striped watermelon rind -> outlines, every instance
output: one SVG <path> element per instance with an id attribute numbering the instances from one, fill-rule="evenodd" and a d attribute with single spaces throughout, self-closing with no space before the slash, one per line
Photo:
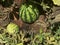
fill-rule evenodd
<path id="1" fill-rule="evenodd" d="M 35 7 L 34 6 L 29 4 L 30 5 L 25 4 L 24 3 L 21 7 L 19 12 L 21 13 L 19 15 L 22 20 L 23 21 L 27 23 L 33 23 L 35 20 L 36 22 L 36 20 L 39 16 L 39 10 Z"/>
<path id="2" fill-rule="evenodd" d="M 19 30 L 19 29 L 18 25 L 14 24 L 15 23 L 12 23 L 8 24 L 7 28 L 7 32 L 10 34 L 14 34 L 18 32 Z"/>

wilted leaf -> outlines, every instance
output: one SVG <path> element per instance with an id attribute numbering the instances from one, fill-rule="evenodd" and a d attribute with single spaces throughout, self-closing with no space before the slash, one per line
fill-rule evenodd
<path id="1" fill-rule="evenodd" d="M 60 14 L 57 14 L 55 18 L 55 19 L 52 20 L 51 23 L 52 24 L 59 22 L 60 22 Z"/>

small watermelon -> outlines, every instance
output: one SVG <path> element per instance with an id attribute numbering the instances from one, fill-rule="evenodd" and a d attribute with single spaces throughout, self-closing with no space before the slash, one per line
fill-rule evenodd
<path id="1" fill-rule="evenodd" d="M 10 23 L 10 25 L 9 23 L 7 27 L 7 31 L 9 34 L 13 34 L 18 32 L 19 30 L 19 29 L 18 25 L 14 24 L 15 23 Z"/>
<path id="2" fill-rule="evenodd" d="M 22 6 L 20 8 L 20 14 L 19 15 L 22 20 L 23 21 L 27 23 L 33 23 L 35 20 L 36 22 L 36 20 L 39 16 L 39 10 L 37 8 L 30 4 L 22 4 Z"/>
<path id="3" fill-rule="evenodd" d="M 60 0 L 52 0 L 55 5 L 60 6 Z"/>

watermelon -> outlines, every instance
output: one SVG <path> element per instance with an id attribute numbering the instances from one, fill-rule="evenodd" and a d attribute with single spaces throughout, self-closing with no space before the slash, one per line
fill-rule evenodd
<path id="1" fill-rule="evenodd" d="M 22 4 L 20 8 L 19 15 L 22 20 L 23 21 L 27 23 L 32 23 L 36 21 L 36 20 L 39 16 L 39 10 L 37 9 L 38 8 L 30 4 Z"/>
<path id="2" fill-rule="evenodd" d="M 8 24 L 7 28 L 7 32 L 10 34 L 14 34 L 18 32 L 19 30 L 18 24 L 17 26 L 15 23 L 11 23 L 9 24 Z"/>
<path id="3" fill-rule="evenodd" d="M 52 0 L 55 5 L 60 6 L 60 0 Z"/>

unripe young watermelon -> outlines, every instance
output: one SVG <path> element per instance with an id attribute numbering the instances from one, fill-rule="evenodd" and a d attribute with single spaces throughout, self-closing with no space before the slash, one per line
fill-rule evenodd
<path id="1" fill-rule="evenodd" d="M 52 0 L 55 5 L 60 6 L 60 0 Z"/>
<path id="2" fill-rule="evenodd" d="M 19 30 L 19 29 L 18 25 L 14 24 L 15 23 L 10 23 L 10 25 L 9 23 L 7 27 L 7 31 L 9 34 L 13 34 L 18 32 Z"/>
<path id="3" fill-rule="evenodd" d="M 29 23 L 33 23 L 35 20 L 36 22 L 36 20 L 39 16 L 39 10 L 35 7 L 33 5 L 27 4 L 29 5 L 25 4 L 22 4 L 20 8 L 20 14 L 19 15 L 22 20 L 23 21 Z"/>

